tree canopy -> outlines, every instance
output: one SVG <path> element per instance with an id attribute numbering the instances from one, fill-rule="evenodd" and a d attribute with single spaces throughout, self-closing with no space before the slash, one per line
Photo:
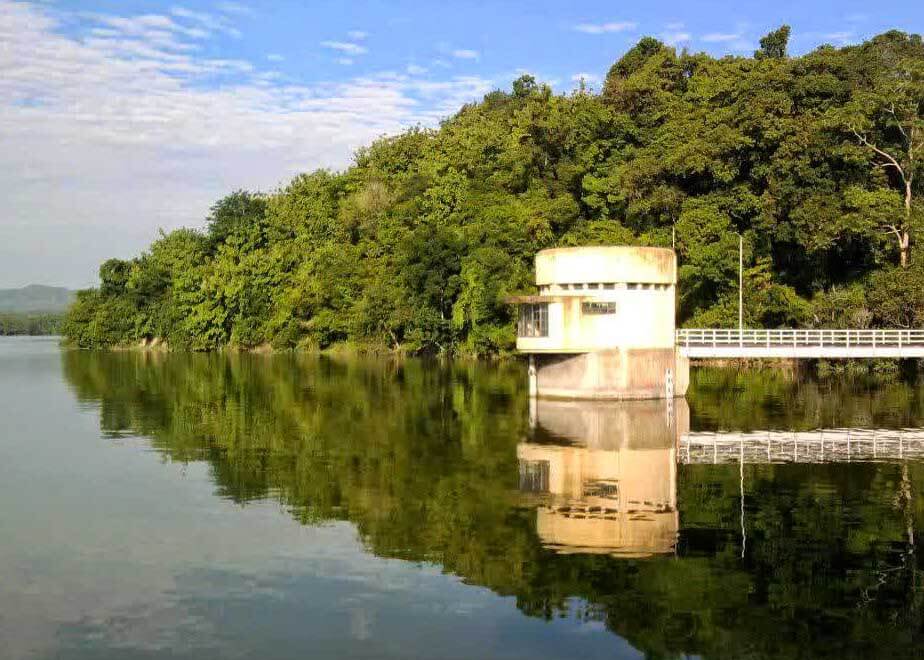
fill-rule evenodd
<path id="1" fill-rule="evenodd" d="M 737 235 L 744 237 L 745 322 L 754 327 L 922 324 L 924 300 L 911 288 L 924 277 L 924 263 L 915 258 L 915 235 L 924 213 L 920 200 L 924 165 L 924 47 L 920 36 L 891 31 L 849 48 L 823 46 L 798 58 L 787 55 L 789 30 L 786 25 L 766 36 L 753 57 L 718 57 L 678 51 L 650 37 L 643 38 L 611 67 L 598 94 L 585 86 L 563 95 L 527 75 L 461 109 L 435 129 L 413 128 L 360 149 L 346 171 L 302 173 L 281 189 L 263 193 L 237 190 L 214 204 L 203 231 L 181 230 L 163 235 L 135 260 L 109 260 L 100 268 L 100 288 L 82 293 L 72 307 L 63 331 L 78 346 L 102 346 L 160 339 L 177 348 L 208 349 L 224 346 L 327 347 L 344 343 L 411 352 L 500 353 L 512 348 L 515 333 L 511 310 L 501 302 L 506 295 L 533 291 L 532 258 L 539 249 L 565 245 L 625 244 L 676 247 L 680 261 L 680 323 L 731 327 L 737 322 Z"/>

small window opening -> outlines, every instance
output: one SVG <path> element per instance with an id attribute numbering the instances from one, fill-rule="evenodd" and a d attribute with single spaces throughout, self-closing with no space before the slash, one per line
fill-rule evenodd
<path id="1" fill-rule="evenodd" d="M 539 303 L 537 304 L 526 304 L 520 305 L 518 324 L 518 337 L 548 337 L 548 303 Z"/>
<path id="2" fill-rule="evenodd" d="M 612 302 L 582 302 L 582 314 L 594 315 L 616 314 L 616 303 Z"/>

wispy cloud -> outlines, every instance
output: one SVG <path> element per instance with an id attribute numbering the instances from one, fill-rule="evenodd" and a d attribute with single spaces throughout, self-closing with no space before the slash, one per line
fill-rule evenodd
<path id="1" fill-rule="evenodd" d="M 844 30 L 842 31 L 832 31 L 828 32 L 816 31 L 803 32 L 794 34 L 792 38 L 794 41 L 803 42 L 826 43 L 841 46 L 849 45 L 860 41 L 860 37 L 854 30 Z"/>
<path id="2" fill-rule="evenodd" d="M 219 11 L 229 14 L 241 16 L 247 16 L 255 14 L 254 10 L 249 6 L 239 2 L 228 1 L 218 2 L 216 6 Z"/>
<path id="3" fill-rule="evenodd" d="M 169 11 L 173 16 L 198 25 L 198 28 L 209 33 L 222 33 L 239 39 L 242 35 L 240 30 L 233 26 L 229 18 L 204 12 L 190 10 L 183 7 L 174 7 Z"/>
<path id="4" fill-rule="evenodd" d="M 361 45 L 351 42 L 335 41 L 327 40 L 321 42 L 320 45 L 326 48 L 338 51 L 352 55 L 358 55 L 367 53 L 368 49 Z"/>
<path id="5" fill-rule="evenodd" d="M 450 76 L 435 80 L 403 75 L 368 75 L 307 84 L 281 77 L 249 60 L 211 57 L 200 33 L 188 31 L 193 19 L 170 14 L 121 17 L 100 14 L 83 20 L 79 34 L 64 30 L 65 14 L 46 6 L 0 0 L 0 125 L 4 130 L 0 152 L 0 197 L 5 201 L 0 236 L 17 236 L 15 251 L 0 243 L 0 281 L 40 277 L 85 284 L 103 257 L 136 254 L 155 234 L 157 229 L 200 223 L 215 197 L 240 187 L 269 189 L 299 171 L 346 165 L 354 149 L 378 137 L 415 124 L 431 125 L 494 87 L 495 81 L 478 76 Z M 65 231 L 83 236 L 79 255 L 60 238 Z"/>
<path id="6" fill-rule="evenodd" d="M 599 75 L 585 72 L 574 73 L 570 78 L 572 82 L 580 84 L 582 82 L 588 86 L 594 86 L 599 85 L 602 81 Z"/>
<path id="7" fill-rule="evenodd" d="M 674 46 L 689 42 L 692 40 L 692 36 L 689 32 L 681 31 L 667 31 L 669 32 L 664 32 L 659 35 L 660 39 L 665 43 L 669 45 Z"/>
<path id="8" fill-rule="evenodd" d="M 460 59 L 478 59 L 480 55 L 478 51 L 469 49 L 456 49 L 452 51 L 453 57 Z"/>
<path id="9" fill-rule="evenodd" d="M 349 66 L 353 64 L 354 62 L 355 61 L 351 58 L 343 57 L 337 59 L 337 63 L 341 65 Z"/>
<path id="10" fill-rule="evenodd" d="M 573 29 L 579 32 L 590 34 L 600 34 L 621 32 L 637 28 L 637 23 L 629 21 L 620 21 L 618 22 L 592 23 L 582 23 L 575 25 Z"/>
<path id="11" fill-rule="evenodd" d="M 419 75 L 427 73 L 428 69 L 424 67 L 417 65 L 413 64 L 409 64 L 406 68 L 407 73 L 411 75 Z"/>
<path id="12" fill-rule="evenodd" d="M 857 41 L 858 37 L 854 31 L 836 31 L 820 34 L 821 38 L 825 41 L 828 41 L 838 45 L 846 45 Z"/>
<path id="13" fill-rule="evenodd" d="M 347 32 L 348 38 L 359 41 L 366 39 L 369 36 L 368 32 L 359 30 L 352 30 Z"/>
<path id="14" fill-rule="evenodd" d="M 706 34 L 701 37 L 701 40 L 708 43 L 720 43 L 736 41 L 741 39 L 742 35 L 739 33 L 723 33 L 715 32 Z"/>
<path id="15" fill-rule="evenodd" d="M 285 58 L 283 55 L 276 53 L 270 53 L 266 55 L 266 60 L 273 62 L 281 62 L 285 60 Z"/>

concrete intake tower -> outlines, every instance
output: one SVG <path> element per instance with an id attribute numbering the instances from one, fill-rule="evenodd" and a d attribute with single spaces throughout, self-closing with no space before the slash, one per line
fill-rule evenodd
<path id="1" fill-rule="evenodd" d="M 541 397 L 591 399 L 647 399 L 683 396 L 687 389 L 689 374 L 688 361 L 677 353 L 675 340 L 676 256 L 672 249 L 641 247 L 610 246 L 561 248 L 540 251 L 534 260 L 539 295 L 509 297 L 508 302 L 518 305 L 518 330 L 517 349 L 529 355 L 530 393 Z"/>

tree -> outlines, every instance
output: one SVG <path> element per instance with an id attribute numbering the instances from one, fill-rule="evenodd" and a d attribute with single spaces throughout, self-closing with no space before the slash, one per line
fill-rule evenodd
<path id="1" fill-rule="evenodd" d="M 124 292 L 128 281 L 132 266 L 131 262 L 114 258 L 106 261 L 99 267 L 100 290 L 105 295 L 116 296 Z"/>
<path id="2" fill-rule="evenodd" d="M 539 87 L 534 76 L 526 74 L 524 74 L 512 83 L 512 89 L 514 97 L 522 98 L 530 96 L 538 91 Z"/>
<path id="3" fill-rule="evenodd" d="M 870 84 L 857 89 L 844 110 L 844 122 L 860 144 L 872 155 L 875 165 L 882 173 L 882 184 L 899 189 L 902 210 L 884 223 L 884 229 L 895 236 L 899 253 L 899 263 L 903 268 L 908 266 L 913 231 L 920 222 L 921 213 L 917 208 L 916 194 L 920 187 L 920 176 L 924 167 L 924 64 L 920 59 L 914 60 L 903 57 L 898 62 L 880 66 Z M 892 59 L 885 45 L 873 51 L 881 59 Z"/>
<path id="4" fill-rule="evenodd" d="M 232 238 L 256 247 L 264 243 L 266 201 L 263 197 L 243 190 L 238 190 L 217 201 L 211 208 L 207 221 L 207 236 L 213 249 Z"/>
<path id="5" fill-rule="evenodd" d="M 784 25 L 774 31 L 772 31 L 760 39 L 760 48 L 754 52 L 755 59 L 783 59 L 787 57 L 787 50 L 791 29 L 789 25 Z"/>

